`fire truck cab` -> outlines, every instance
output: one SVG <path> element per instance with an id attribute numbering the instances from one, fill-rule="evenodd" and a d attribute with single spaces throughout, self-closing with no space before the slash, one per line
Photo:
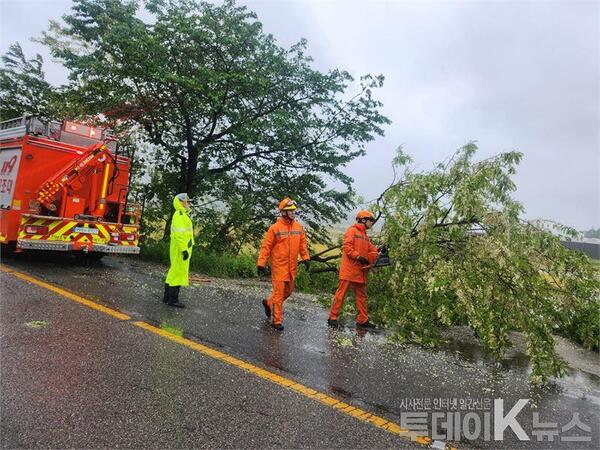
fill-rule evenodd
<path id="1" fill-rule="evenodd" d="M 106 254 L 137 254 L 140 250 L 138 244 L 141 207 L 129 203 L 130 159 L 118 154 L 118 143 L 103 129 L 69 121 L 59 122 L 45 122 L 31 116 L 25 116 L 0 123 L 0 244 L 16 246 L 16 252 L 28 249 Z"/>

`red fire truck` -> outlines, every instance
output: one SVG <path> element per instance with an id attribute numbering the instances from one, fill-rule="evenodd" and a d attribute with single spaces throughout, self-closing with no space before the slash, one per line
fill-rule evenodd
<path id="1" fill-rule="evenodd" d="M 117 142 L 103 129 L 68 121 L 60 122 L 44 122 L 32 116 L 25 116 L 0 123 L 0 242 L 3 248 L 16 247 L 16 251 L 27 249 L 83 252 L 98 256 L 105 254 L 137 254 L 140 250 L 138 245 L 140 205 L 128 204 L 130 159 L 118 154 Z"/>

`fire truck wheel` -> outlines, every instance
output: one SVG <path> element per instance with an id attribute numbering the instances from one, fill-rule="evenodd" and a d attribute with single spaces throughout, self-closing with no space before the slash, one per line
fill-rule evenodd
<path id="1" fill-rule="evenodd" d="M 16 249 L 16 245 L 13 241 L 13 243 L 4 244 L 0 244 L 0 257 L 4 257 L 9 256 L 14 254 Z"/>

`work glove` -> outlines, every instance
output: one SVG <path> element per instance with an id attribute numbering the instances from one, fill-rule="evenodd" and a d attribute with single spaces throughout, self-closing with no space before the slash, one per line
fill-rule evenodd
<path id="1" fill-rule="evenodd" d="M 257 272 L 260 278 L 266 276 L 267 272 L 266 268 L 261 266 L 257 266 Z"/>
<path id="2" fill-rule="evenodd" d="M 357 259 L 357 260 L 360 264 L 364 266 L 364 265 L 368 265 L 369 263 L 368 259 L 362 256 L 359 256 Z"/>
<path id="3" fill-rule="evenodd" d="M 304 260 L 301 262 L 304 266 L 306 271 L 309 271 L 311 262 L 310 259 L 306 259 L 308 260 Z"/>
<path id="4" fill-rule="evenodd" d="M 184 250 L 183 253 L 183 259 L 184 261 L 188 259 L 189 257 L 189 252 L 186 250 Z"/>

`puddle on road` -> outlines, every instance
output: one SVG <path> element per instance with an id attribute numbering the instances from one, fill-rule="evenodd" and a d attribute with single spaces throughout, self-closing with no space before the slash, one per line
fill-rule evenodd
<path id="1" fill-rule="evenodd" d="M 501 361 L 497 362 L 488 354 L 480 343 L 475 340 L 470 331 L 461 329 L 452 331 L 452 336 L 436 350 L 454 355 L 473 364 L 490 367 L 492 371 L 499 369 L 503 371 L 514 371 L 525 377 L 529 376 L 531 369 L 529 357 L 521 346 L 524 342 L 522 336 L 513 336 L 516 342 Z M 585 399 L 600 407 L 600 376 L 571 366 L 563 378 L 554 379 L 546 385 L 530 387 L 530 394 L 532 398 L 542 399 L 547 394 L 552 391 L 559 391 L 567 397 L 577 399 Z M 592 357 L 591 353 L 582 359 Z"/>
<path id="2" fill-rule="evenodd" d="M 510 349 L 502 360 L 498 362 L 489 355 L 480 343 L 463 340 L 459 338 L 452 338 L 440 345 L 437 351 L 442 351 L 460 356 L 461 358 L 478 365 L 491 366 L 499 366 L 507 370 L 513 369 L 522 372 L 529 372 L 529 358 L 526 353 L 514 349 Z"/>
<path id="3" fill-rule="evenodd" d="M 385 356 L 388 352 L 396 358 L 403 358 L 404 351 L 398 353 L 398 348 L 405 349 L 413 354 L 417 352 L 419 358 L 411 358 L 410 364 L 417 367 L 421 360 L 429 367 L 428 359 L 437 353 L 447 364 L 462 367 L 478 367 L 480 375 L 489 378 L 492 387 L 484 388 L 484 392 L 490 395 L 497 389 L 504 385 L 506 375 L 511 373 L 527 383 L 531 370 L 529 357 L 525 351 L 524 338 L 520 336 L 513 336 L 515 344 L 499 363 L 489 354 L 468 329 L 456 326 L 446 337 L 447 341 L 434 350 L 411 344 L 399 344 L 387 339 L 388 334 L 384 331 L 377 333 L 361 333 L 351 328 L 343 328 L 339 330 L 332 330 L 329 334 L 328 341 L 335 347 L 346 352 L 350 351 L 362 360 Z M 600 377 L 583 369 L 589 368 L 591 364 L 598 364 L 592 352 L 586 352 L 581 359 L 583 368 L 574 367 L 573 362 L 563 378 L 555 379 L 543 386 L 529 386 L 529 395 L 539 403 L 543 403 L 546 396 L 550 394 L 560 394 L 570 398 L 585 400 L 600 406 Z M 377 346 L 382 354 L 371 352 L 369 344 Z M 362 349 L 367 351 L 359 356 Z"/>

